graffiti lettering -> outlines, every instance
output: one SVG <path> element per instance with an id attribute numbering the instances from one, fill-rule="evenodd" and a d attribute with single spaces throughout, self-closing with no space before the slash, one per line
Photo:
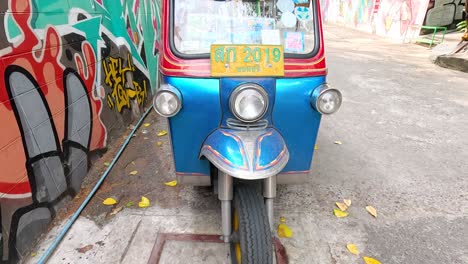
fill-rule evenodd
<path id="1" fill-rule="evenodd" d="M 107 95 L 107 101 L 109 108 L 116 109 L 120 113 L 124 107 L 131 109 L 131 100 L 136 99 L 137 105 L 143 105 L 147 98 L 147 87 L 146 80 L 143 80 L 143 85 L 141 85 L 135 81 L 129 82 L 128 78 L 128 74 L 131 74 L 136 70 L 132 62 L 132 58 L 130 54 L 127 55 L 127 66 L 124 66 L 124 62 L 122 58 L 115 58 L 109 57 L 108 61 L 103 61 L 103 66 L 105 77 L 105 84 L 112 88 L 112 92 Z"/>

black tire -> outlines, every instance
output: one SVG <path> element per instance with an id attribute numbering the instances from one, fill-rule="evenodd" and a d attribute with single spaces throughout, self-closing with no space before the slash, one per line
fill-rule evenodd
<path id="1" fill-rule="evenodd" d="M 263 197 L 259 193 L 254 186 L 240 185 L 235 188 L 234 203 L 234 209 L 237 213 L 233 213 L 233 218 L 238 217 L 238 230 L 236 231 L 238 240 L 238 246 L 240 243 L 241 263 L 238 263 L 235 250 L 236 243 L 233 244 L 232 249 L 233 263 L 244 264 L 273 264 L 273 256 L 272 237 L 269 223 Z M 233 223 L 235 223 L 235 219 L 233 219 Z"/>

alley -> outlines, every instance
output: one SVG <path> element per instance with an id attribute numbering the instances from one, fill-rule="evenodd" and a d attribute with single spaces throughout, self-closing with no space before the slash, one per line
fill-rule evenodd
<path id="1" fill-rule="evenodd" d="M 362 256 L 371 256 L 386 264 L 412 263 L 417 264 L 468 263 L 468 161 L 468 74 L 434 66 L 428 59 L 430 52 L 427 48 L 411 44 L 396 44 L 378 37 L 327 24 L 325 31 L 329 83 L 343 91 L 344 104 L 337 114 L 323 118 L 309 183 L 305 185 L 279 187 L 275 208 L 275 219 L 284 216 L 294 233 L 293 239 L 281 239 L 291 263 L 330 264 L 363 263 Z M 162 184 L 175 178 L 169 150 L 168 136 L 160 138 L 155 135 L 162 129 L 167 129 L 165 121 L 152 112 L 146 121 L 152 126 L 141 128 L 112 174 L 84 214 L 75 224 L 48 263 L 147 263 L 159 233 L 179 233 L 220 234 L 219 203 L 208 188 L 179 186 L 167 187 Z M 166 244 L 161 263 L 229 263 L 228 247 L 222 244 L 182 243 L 171 242 Z M 111 209 L 102 206 L 102 199 L 117 194 L 124 205 L 144 195 L 151 199 L 152 206 L 143 210 L 131 205 L 111 217 Z M 352 199 L 348 217 L 336 218 L 333 214 L 334 203 L 343 199 Z M 30 263 L 34 263 L 59 231 L 60 224 L 48 234 Z M 360 257 L 350 254 L 345 247 L 347 243 L 355 243 L 361 251 Z M 128 165 L 133 161 L 139 175 L 128 181 Z M 378 218 L 371 217 L 364 208 L 368 205 L 374 206 L 378 212 Z M 94 245 L 89 251 L 80 254 L 76 249 L 88 245 Z M 159 140 L 163 143 L 161 147 L 156 146 Z"/>

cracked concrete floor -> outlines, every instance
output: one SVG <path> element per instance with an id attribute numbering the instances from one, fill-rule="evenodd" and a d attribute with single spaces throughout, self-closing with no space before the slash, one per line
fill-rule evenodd
<path id="1" fill-rule="evenodd" d="M 335 263 L 339 264 L 364 263 L 361 256 L 371 256 L 386 264 L 408 263 L 417 264 L 468 263 L 468 135 L 468 74 L 440 68 L 429 61 L 430 51 L 421 46 L 396 44 L 377 37 L 328 24 L 325 33 L 329 73 L 328 82 L 342 90 L 344 97 L 343 107 L 337 114 L 323 119 L 310 182 L 299 186 L 280 186 L 275 204 L 276 220 L 283 215 L 296 235 L 290 239 L 282 239 L 291 263 Z M 140 131 L 109 179 L 61 244 L 48 263 L 146 263 L 159 232 L 184 232 L 218 234 L 220 229 L 219 203 L 210 193 L 210 189 L 178 186 L 172 189 L 162 183 L 172 179 L 173 173 L 167 141 L 159 148 L 155 146 L 157 139 L 154 134 L 166 125 L 153 113 L 147 119 L 154 125 L 146 129 L 150 132 L 144 136 Z M 165 250 L 163 263 L 228 263 L 227 248 L 220 245 L 204 245 L 172 243 Z M 102 199 L 112 194 L 117 195 L 123 204 L 137 199 L 145 193 L 154 204 L 148 209 L 126 208 L 113 217 L 109 215 L 111 208 L 102 208 Z M 333 216 L 334 203 L 346 197 L 353 201 L 348 217 L 339 219 Z M 45 238 L 37 250 L 38 255 L 28 261 L 34 263 L 57 232 L 59 224 Z M 349 255 L 345 246 L 348 242 L 356 244 L 361 252 L 360 256 Z M 374 219 L 364 209 L 366 205 L 373 205 L 378 211 L 378 218 Z M 126 171 L 136 165 L 140 171 L 137 177 L 129 178 Z M 89 244 L 94 247 L 86 253 L 78 253 L 76 249 Z M 335 140 L 343 141 L 343 145 L 334 145 Z"/>

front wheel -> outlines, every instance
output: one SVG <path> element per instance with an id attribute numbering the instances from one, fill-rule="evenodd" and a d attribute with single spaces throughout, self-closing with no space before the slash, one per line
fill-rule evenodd
<path id="1" fill-rule="evenodd" d="M 232 246 L 233 263 L 242 264 L 273 264 L 273 259 L 272 236 L 263 197 L 259 193 L 254 186 L 241 185 L 235 187 L 233 219 L 233 228 L 235 240 Z"/>

